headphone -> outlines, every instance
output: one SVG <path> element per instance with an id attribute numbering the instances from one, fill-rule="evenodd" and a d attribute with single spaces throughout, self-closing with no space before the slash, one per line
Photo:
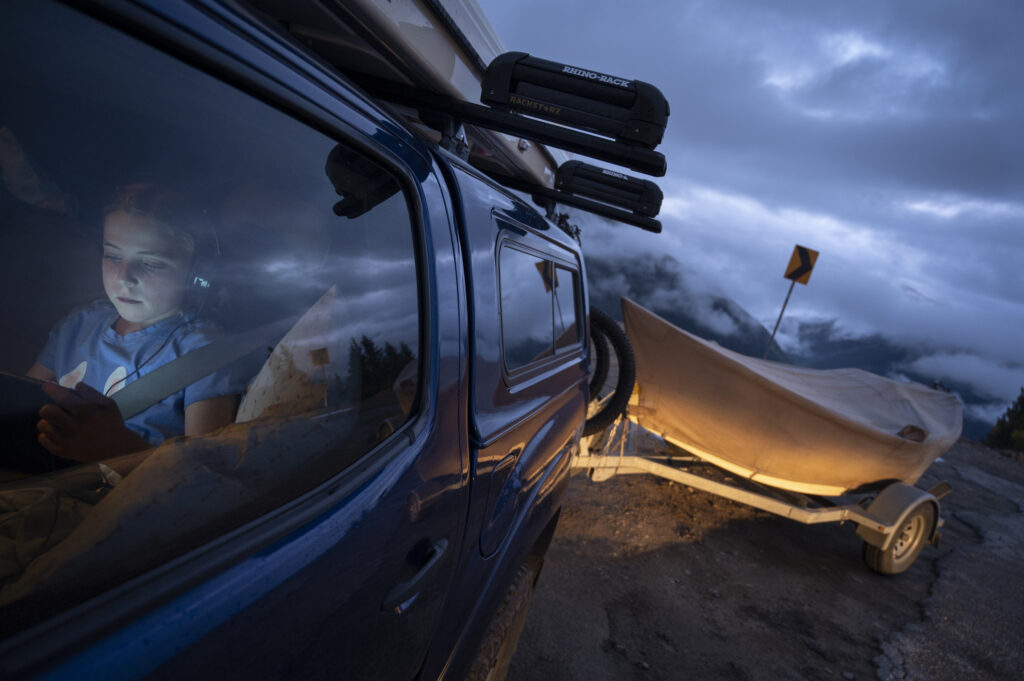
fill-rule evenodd
<path id="1" fill-rule="evenodd" d="M 194 243 L 194 249 L 191 265 L 186 280 L 186 286 L 190 292 L 195 293 L 207 294 L 212 291 L 215 278 L 214 273 L 221 254 L 220 244 L 216 231 L 207 219 L 204 211 L 201 221 L 187 230 Z"/>
<path id="2" fill-rule="evenodd" d="M 221 254 L 219 239 L 216 231 L 203 210 L 190 225 L 186 231 L 194 243 L 192 259 L 185 281 L 185 294 L 182 309 L 193 316 L 199 316 L 204 310 L 215 315 L 219 312 L 219 292 L 217 286 L 219 282 L 219 265 Z"/>

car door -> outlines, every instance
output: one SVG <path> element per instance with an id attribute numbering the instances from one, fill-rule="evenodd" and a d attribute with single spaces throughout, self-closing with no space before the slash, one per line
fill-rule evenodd
<path id="1" fill-rule="evenodd" d="M 172 374 L 204 376 L 165 397 L 146 388 L 163 423 L 207 398 L 218 395 L 238 400 L 235 421 L 203 435 L 180 437 L 169 424 L 143 451 L 29 476 L 7 470 L 0 498 L 9 532 L 3 539 L 1 675 L 5 678 L 413 678 L 423 661 L 461 552 L 468 497 L 465 306 L 461 261 L 436 169 L 414 140 L 330 74 L 323 72 L 273 31 L 217 8 L 173 3 L 107 6 L 93 15 L 42 2 L 4 5 L 2 27 L 5 162 L 17 162 L 23 182 L 6 172 L 0 215 L 8 290 L 43 269 L 75 286 L 33 286 L 7 312 L 11 329 L 0 345 L 4 370 L 19 374 L 34 361 L 86 352 L 85 344 L 65 341 L 70 320 L 116 319 L 125 301 L 100 281 L 100 256 L 109 249 L 111 214 L 124 214 L 188 245 L 190 270 L 175 313 L 142 330 L 157 335 L 156 351 L 134 356 L 121 368 L 126 390 L 166 365 Z M 126 343 L 126 336 L 96 321 L 96 343 Z M 131 205 L 109 201 L 131 187 Z M 92 367 L 108 360 L 90 354 L 81 361 Z M 94 388 L 115 395 L 114 384 Z"/>
<path id="2" fill-rule="evenodd" d="M 494 613 L 509 581 L 529 553 L 547 548 L 538 545 L 551 537 L 568 476 L 569 460 L 578 443 L 585 417 L 588 365 L 583 339 L 585 294 L 582 285 L 582 263 L 575 243 L 530 207 L 453 159 L 447 169 L 460 195 L 463 245 L 472 283 L 471 420 L 473 474 L 466 550 L 460 570 L 460 587 L 474 598 L 453 604 L 438 633 L 439 639 L 460 640 L 465 648 L 474 650 Z M 458 667 L 460 661 L 436 659 L 449 651 L 432 651 L 429 665 Z"/>

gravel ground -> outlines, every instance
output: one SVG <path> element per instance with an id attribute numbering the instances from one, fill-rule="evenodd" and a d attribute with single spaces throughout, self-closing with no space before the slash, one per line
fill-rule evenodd
<path id="1" fill-rule="evenodd" d="M 928 470 L 918 485 L 925 488 L 946 479 L 954 489 L 942 502 L 945 521 L 940 548 L 927 548 L 908 571 L 898 576 L 878 576 L 861 562 L 861 544 L 852 524 L 803 525 L 647 475 L 621 476 L 596 484 L 581 474 L 573 478 L 563 512 L 509 676 L 510 681 L 633 679 L 807 679 L 1024 680 L 1024 461 L 963 440 Z M 647 440 L 648 450 L 666 447 Z"/>

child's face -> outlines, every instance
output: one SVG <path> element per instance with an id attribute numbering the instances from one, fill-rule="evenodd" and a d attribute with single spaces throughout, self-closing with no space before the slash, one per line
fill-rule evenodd
<path id="1" fill-rule="evenodd" d="M 122 333 L 144 328 L 179 311 L 184 297 L 187 275 L 191 266 L 192 252 L 186 243 L 170 234 L 147 216 L 116 211 L 107 215 L 104 222 L 103 259 L 102 264 L 104 288 L 110 300 L 126 324 L 122 324 Z"/>

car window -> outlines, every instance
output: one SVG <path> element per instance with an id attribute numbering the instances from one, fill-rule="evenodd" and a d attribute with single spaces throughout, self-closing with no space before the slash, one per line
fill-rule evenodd
<path id="1" fill-rule="evenodd" d="M 571 347 L 579 343 L 578 308 L 577 302 L 579 298 L 579 279 L 577 273 L 563 266 L 555 266 L 553 285 L 554 300 L 555 346 L 556 350 Z"/>
<path id="2" fill-rule="evenodd" d="M 500 249 L 499 262 L 499 284 L 501 300 L 501 320 L 503 353 L 506 369 L 513 372 L 535 362 L 551 356 L 556 350 L 579 345 L 578 332 L 578 274 L 566 266 L 507 241 Z"/>
<path id="3" fill-rule="evenodd" d="M 0 418 L 0 519 L 9 530 L 0 537 L 0 607 L 31 597 L 68 605 L 253 519 L 344 470 L 383 443 L 415 414 L 420 372 L 419 279 L 410 199 L 396 174 L 352 142 L 323 133 L 187 65 L 65 8 L 39 3 L 5 3 L 0 13 L 0 135 L 3 316 L 0 334 Z M 118 428 L 69 427 L 54 416 L 44 433 L 38 409 L 52 403 L 79 420 L 81 399 L 95 411 L 132 392 L 132 404 L 143 407 Z M 58 452 L 38 446 L 40 432 Z M 87 451 L 97 462 L 74 460 Z"/>
<path id="4" fill-rule="evenodd" d="M 552 349 L 552 325 L 551 280 L 553 273 L 551 262 L 511 246 L 502 247 L 499 263 L 503 352 L 507 369 L 511 371 L 549 355 Z"/>

